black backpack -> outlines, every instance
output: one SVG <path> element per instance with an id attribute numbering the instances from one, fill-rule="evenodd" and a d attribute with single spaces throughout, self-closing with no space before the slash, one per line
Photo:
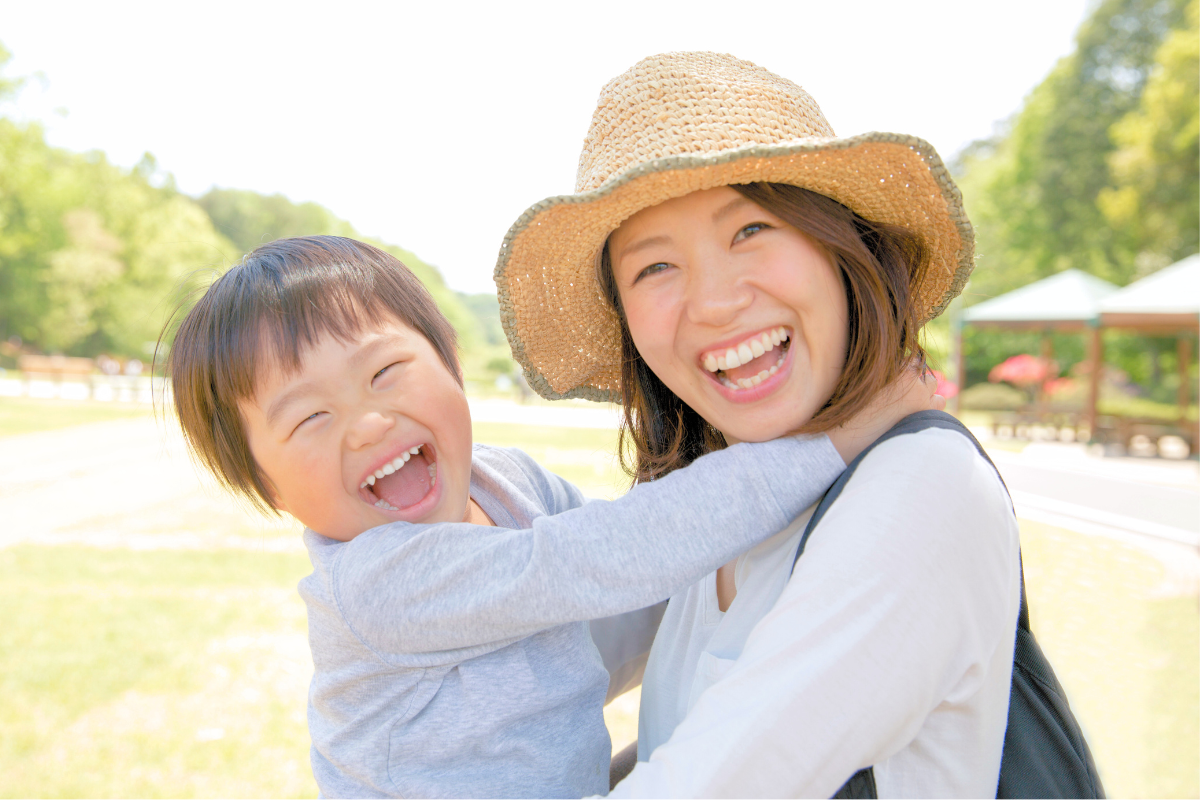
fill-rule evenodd
<path id="1" fill-rule="evenodd" d="M 1009 710 L 997 792 L 998 798 L 1104 798 L 1103 788 L 1090 752 L 1061 687 L 1031 632 L 1022 573 L 1020 610 L 1016 635 Z M 987 462 L 996 468 L 973 435 L 954 417 L 940 411 L 923 411 L 906 417 L 857 456 L 822 498 L 803 534 L 793 564 L 793 571 L 810 535 L 844 488 L 858 466 L 874 447 L 891 438 L 931 428 L 954 430 L 968 438 Z M 872 767 L 856 772 L 839 790 L 833 798 L 876 798 L 877 791 Z"/>

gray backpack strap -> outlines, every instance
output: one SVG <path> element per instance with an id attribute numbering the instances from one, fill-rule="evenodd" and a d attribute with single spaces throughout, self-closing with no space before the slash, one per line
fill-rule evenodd
<path id="1" fill-rule="evenodd" d="M 1008 720 L 1002 757 L 997 797 L 1048 798 L 1104 798 L 1103 788 L 1089 749 L 1050 665 L 1034 639 L 1030 626 L 1022 566 L 1020 592 L 1020 607 L 1014 651 L 1014 663 Z M 964 425 L 951 415 L 937 411 L 922 411 L 906 417 L 870 445 L 851 462 L 823 497 L 806 526 L 793 561 L 793 571 L 809 537 L 850 480 L 859 465 L 876 446 L 892 438 L 932 428 L 953 430 L 967 437 L 980 455 L 995 470 L 995 466 L 980 444 Z M 872 767 L 856 772 L 839 790 L 833 798 L 876 798 L 877 792 Z"/>

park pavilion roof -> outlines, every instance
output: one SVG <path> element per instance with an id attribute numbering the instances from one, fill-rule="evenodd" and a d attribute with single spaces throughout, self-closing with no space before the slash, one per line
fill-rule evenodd
<path id="1" fill-rule="evenodd" d="M 1100 304 L 1100 309 L 1105 317 L 1105 324 L 1109 323 L 1109 317 L 1136 315 L 1175 316 L 1196 318 L 1200 311 L 1200 253 L 1184 259 L 1144 278 L 1105 298 Z"/>
<path id="2" fill-rule="evenodd" d="M 1119 291 L 1118 286 L 1076 269 L 1069 269 L 1052 276 L 967 308 L 963 313 L 963 323 L 1026 328 L 1057 327 L 1081 327 L 1097 324 L 1099 317 L 1101 300 Z"/>

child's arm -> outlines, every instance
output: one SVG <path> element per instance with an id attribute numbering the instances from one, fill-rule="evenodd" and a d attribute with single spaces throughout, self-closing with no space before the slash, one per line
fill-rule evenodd
<path id="1" fill-rule="evenodd" d="M 468 658 L 555 625 L 621 613 L 660 602 L 779 530 L 819 498 L 845 466 L 826 435 L 804 439 L 786 438 L 759 444 L 739 444 L 705 457 L 653 483 L 641 485 L 615 501 L 595 501 L 558 515 L 537 518 L 530 529 L 516 530 L 451 523 L 428 525 L 395 524 L 367 531 L 346 545 L 333 570 L 334 591 L 345 617 L 362 639 L 381 654 L 409 654 L 412 667 Z"/>

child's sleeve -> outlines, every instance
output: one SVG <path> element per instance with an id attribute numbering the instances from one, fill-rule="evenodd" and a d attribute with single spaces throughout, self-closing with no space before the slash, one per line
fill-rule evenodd
<path id="1" fill-rule="evenodd" d="M 395 524 L 370 530 L 348 543 L 335 568 L 332 587 L 347 622 L 364 642 L 381 654 L 407 654 L 407 666 L 431 666 L 472 657 L 553 626 L 619 614 L 652 605 L 677 592 L 786 526 L 796 515 L 817 501 L 845 466 L 827 436 L 733 445 L 652 483 L 640 485 L 615 501 L 593 501 L 558 515 L 538 517 L 529 529 L 517 530 L 452 523 L 425 525 Z"/>
<path id="2" fill-rule="evenodd" d="M 606 703 L 640 685 L 652 643 L 666 608 L 666 600 L 641 609 L 589 621 L 589 633 L 611 678 Z M 545 514 L 559 514 L 582 505 L 589 501 L 575 485 L 543 467 L 525 452 L 516 448 L 486 448 L 492 457 L 501 456 L 529 481 L 530 493 L 536 495 Z"/>
<path id="3" fill-rule="evenodd" d="M 515 471 L 522 481 L 521 485 L 494 486 L 486 487 L 498 495 L 508 491 L 516 491 L 531 499 L 535 497 L 542 513 L 551 515 L 560 514 L 583 505 L 589 500 L 579 488 L 569 481 L 542 466 L 526 452 L 518 448 L 499 448 L 485 446 L 484 454 L 490 455 L 490 460 L 500 458 L 507 462 L 511 471 Z M 477 446 L 476 456 L 481 455 Z"/>

